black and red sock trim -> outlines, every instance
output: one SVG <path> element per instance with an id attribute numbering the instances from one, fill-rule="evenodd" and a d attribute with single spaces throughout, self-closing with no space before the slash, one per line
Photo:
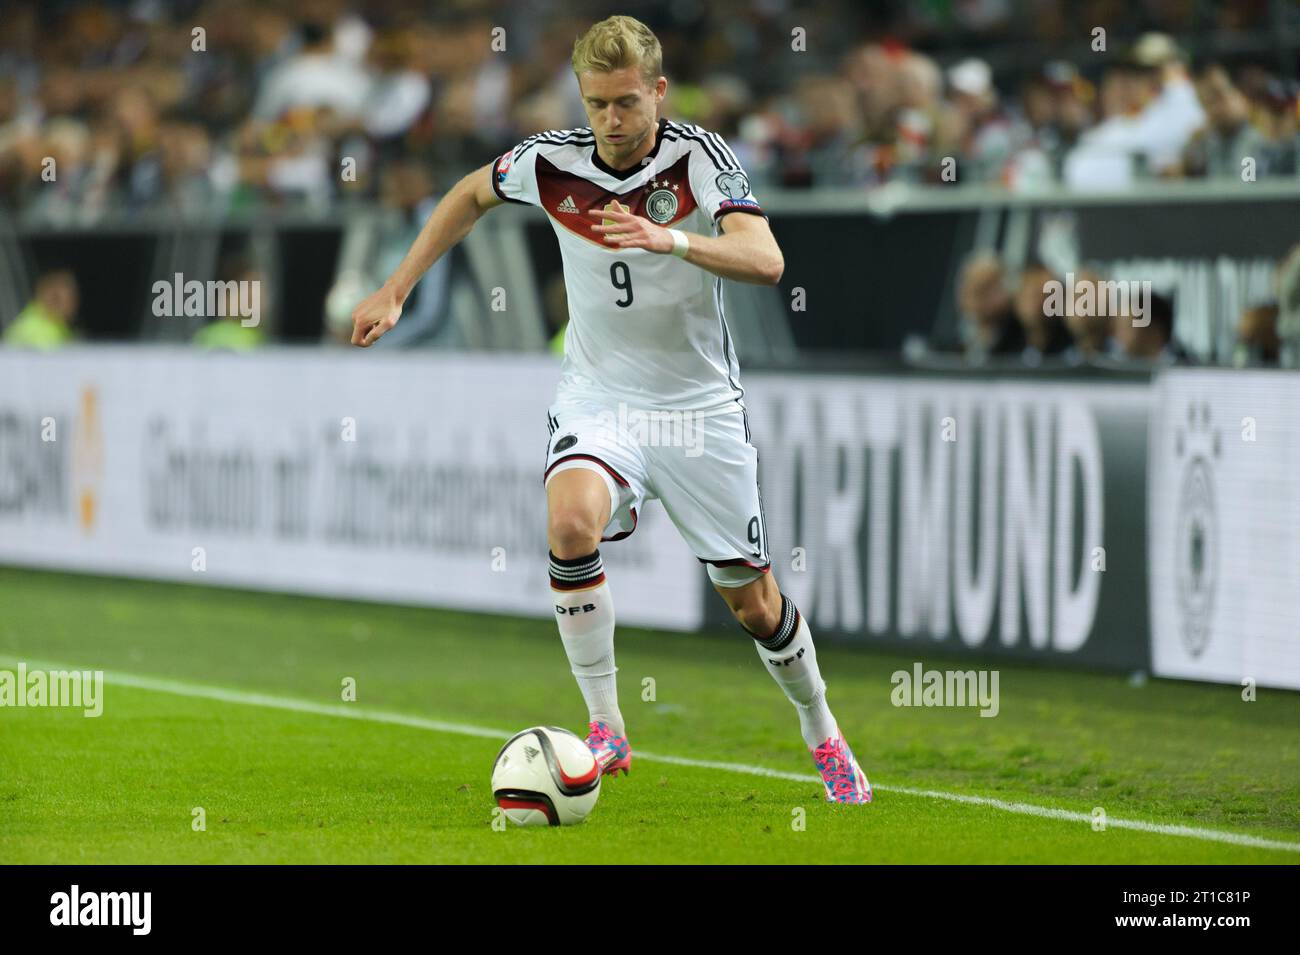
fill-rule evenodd
<path id="1" fill-rule="evenodd" d="M 558 558 L 554 553 L 550 553 L 550 580 L 553 589 L 565 591 L 587 589 L 597 586 L 605 580 L 600 552 L 597 550 L 584 557 L 569 559 Z"/>
<path id="2" fill-rule="evenodd" d="M 762 637 L 745 628 L 747 633 L 765 648 L 771 651 L 781 651 L 792 642 L 799 627 L 800 619 L 799 612 L 793 603 L 786 595 L 782 594 L 782 605 L 780 621 L 774 633 L 767 637 Z"/>

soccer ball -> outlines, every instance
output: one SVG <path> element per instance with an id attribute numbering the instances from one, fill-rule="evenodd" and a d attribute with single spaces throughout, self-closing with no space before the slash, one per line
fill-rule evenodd
<path id="1" fill-rule="evenodd" d="M 583 740 L 567 730 L 555 727 L 536 726 L 521 731 L 508 740 L 497 755 L 492 772 L 491 785 L 497 804 L 511 821 L 522 826 L 542 825 L 559 826 L 582 822 L 594 806 L 599 795 L 600 773 L 594 757 Z"/>

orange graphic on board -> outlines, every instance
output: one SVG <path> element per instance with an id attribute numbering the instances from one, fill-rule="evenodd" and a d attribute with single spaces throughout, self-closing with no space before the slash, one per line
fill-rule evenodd
<path id="1" fill-rule="evenodd" d="M 73 468 L 79 519 L 83 532 L 89 533 L 94 529 L 98 515 L 98 489 L 103 469 L 103 437 L 98 405 L 97 390 L 92 386 L 87 386 L 82 389 L 79 415 L 74 429 L 73 448 Z"/>

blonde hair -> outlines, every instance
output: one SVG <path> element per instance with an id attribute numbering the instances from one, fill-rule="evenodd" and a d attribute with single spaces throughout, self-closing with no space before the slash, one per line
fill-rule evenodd
<path id="1" fill-rule="evenodd" d="M 639 68 L 646 85 L 653 87 L 662 72 L 662 48 L 656 36 L 645 24 L 629 16 L 615 15 L 595 24 L 575 42 L 571 63 L 576 76 L 586 71 L 609 72 L 635 66 Z"/>

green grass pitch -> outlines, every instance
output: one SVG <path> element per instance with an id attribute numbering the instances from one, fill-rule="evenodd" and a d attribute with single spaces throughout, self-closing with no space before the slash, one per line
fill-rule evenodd
<path id="1" fill-rule="evenodd" d="M 1136 687 L 1121 677 L 1001 666 L 1001 713 L 990 720 L 973 709 L 894 708 L 889 675 L 919 659 L 829 646 L 818 648 L 832 707 L 877 790 L 875 804 L 863 807 L 825 805 L 791 707 L 738 632 L 687 636 L 621 627 L 617 643 L 621 700 L 634 750 L 632 775 L 607 781 L 586 824 L 562 829 L 493 829 L 489 764 L 506 735 L 539 722 L 584 731 L 585 713 L 552 622 L 0 568 L 0 668 L 58 666 L 109 670 L 102 717 L 56 708 L 0 708 L 0 863 L 528 862 L 1300 863 L 1300 694 L 1262 689 L 1256 702 L 1242 702 L 1238 687 L 1155 681 Z M 1253 837 L 1245 844 L 1109 825 L 1099 832 L 1087 821 L 1096 806 L 1109 818 Z M 921 789 L 1083 814 L 1058 819 L 922 794 Z M 641 753 L 764 767 L 800 778 L 777 778 L 648 758 Z M 499 739 L 433 729 L 431 720 L 496 730 Z M 341 702 L 342 681 L 356 680 L 357 702 Z M 928 668 L 973 666 L 921 655 Z M 205 831 L 191 828 L 196 806 L 206 814 Z M 642 699 L 645 678 L 654 680 L 654 700 Z M 271 706 L 240 703 L 257 693 Z"/>

